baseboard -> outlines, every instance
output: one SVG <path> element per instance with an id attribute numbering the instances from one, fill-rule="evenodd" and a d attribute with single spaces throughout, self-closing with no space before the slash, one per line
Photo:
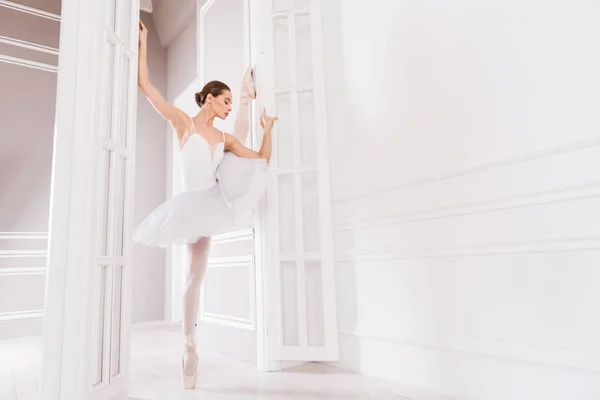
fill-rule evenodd
<path id="1" fill-rule="evenodd" d="M 380 340 L 350 335 L 340 335 L 340 362 L 330 365 L 392 382 L 407 389 L 406 396 L 413 400 L 544 400 L 596 400 L 600 398 L 600 378 L 596 372 L 581 369 L 529 363 L 492 357 L 486 355 L 435 348 L 429 348 L 412 344 Z"/>

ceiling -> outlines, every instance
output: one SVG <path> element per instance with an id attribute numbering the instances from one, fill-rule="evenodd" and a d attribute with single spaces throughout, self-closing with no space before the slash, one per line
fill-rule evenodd
<path id="1" fill-rule="evenodd" d="M 196 4 L 197 0 L 141 0 L 141 6 L 142 10 L 152 13 L 152 18 L 154 22 L 162 47 L 169 47 L 190 22 L 195 18 L 196 12 Z"/>

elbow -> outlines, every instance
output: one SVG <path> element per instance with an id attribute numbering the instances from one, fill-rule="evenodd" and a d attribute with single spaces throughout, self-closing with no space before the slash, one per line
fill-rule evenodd
<path id="1" fill-rule="evenodd" d="M 146 93 L 148 90 L 150 86 L 150 83 L 148 79 L 138 79 L 138 86 L 142 92 Z"/>

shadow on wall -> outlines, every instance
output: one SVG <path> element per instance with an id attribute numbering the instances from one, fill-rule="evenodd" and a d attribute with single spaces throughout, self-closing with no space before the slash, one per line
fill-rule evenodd
<path id="1" fill-rule="evenodd" d="M 0 231 L 25 232 L 47 232 L 50 200 L 50 190 L 56 94 L 56 74 L 49 72 L 8 64 L 0 64 L 0 85 L 3 89 L 0 98 L 0 107 L 3 111 L 2 124 L 2 135 L 0 135 Z"/>

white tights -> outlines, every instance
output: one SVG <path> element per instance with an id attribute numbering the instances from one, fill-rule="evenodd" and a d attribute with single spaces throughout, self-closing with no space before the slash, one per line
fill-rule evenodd
<path id="1" fill-rule="evenodd" d="M 195 330 L 198 312 L 200 290 L 206 270 L 211 242 L 211 237 L 205 237 L 192 244 L 188 245 L 189 268 L 185 284 L 185 288 L 183 302 L 183 333 L 185 337 L 186 351 L 186 356 L 184 359 L 184 369 L 187 374 L 193 374 L 197 365 L 197 357 L 195 357 Z M 236 118 L 233 134 L 243 145 L 249 133 L 249 122 L 250 100 L 247 94 L 245 83 L 242 81 L 241 90 L 241 95 L 239 101 L 239 107 Z"/>

